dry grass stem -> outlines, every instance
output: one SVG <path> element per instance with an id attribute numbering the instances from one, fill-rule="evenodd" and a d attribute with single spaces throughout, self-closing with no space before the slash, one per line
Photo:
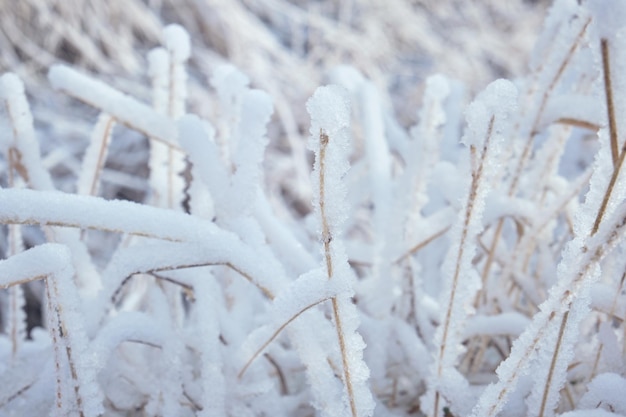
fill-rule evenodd
<path id="1" fill-rule="evenodd" d="M 469 227 L 472 217 L 479 185 L 483 179 L 483 171 L 486 159 L 488 157 L 495 119 L 493 114 L 489 120 L 483 147 L 480 151 L 480 158 L 476 165 L 472 171 L 472 179 L 466 204 L 463 222 L 463 227 L 459 241 L 458 253 L 455 255 L 456 261 L 453 275 L 451 278 L 451 292 L 445 314 L 443 323 L 441 325 L 443 330 L 441 342 L 438 350 L 436 362 L 437 364 L 437 379 L 441 378 L 443 374 L 443 361 L 446 350 L 456 348 L 448 346 L 448 340 L 449 334 L 452 324 L 452 312 L 458 302 L 456 295 L 458 289 L 461 270 L 461 263 L 467 243 Z M 434 406 L 434 417 L 439 416 L 439 390 L 435 391 Z M 473 145 L 470 147 L 470 151 L 474 156 L 476 151 Z"/>
<path id="2" fill-rule="evenodd" d="M 275 296 L 272 291 L 262 285 L 249 274 L 238 267 L 229 262 L 207 262 L 205 263 L 200 263 L 180 265 L 171 266 L 151 269 L 143 271 L 136 271 L 124 278 L 111 297 L 111 301 L 115 302 L 118 298 L 123 288 L 135 274 L 162 272 L 169 271 L 173 271 L 181 269 L 195 268 L 211 266 L 225 266 L 236 272 L 260 290 L 268 299 L 273 300 Z M 185 289 L 193 291 L 193 287 L 179 281 L 164 277 L 158 276 L 158 278 L 167 280 L 180 286 Z"/>
<path id="3" fill-rule="evenodd" d="M 615 186 L 619 177 L 624 161 L 626 157 L 626 144 L 621 150 L 617 163 L 614 168 L 605 193 L 591 231 L 591 236 L 595 235 L 598 231 L 606 211 L 609 202 Z"/>
<path id="4" fill-rule="evenodd" d="M 103 121 L 105 127 L 102 133 L 102 137 L 98 138 L 100 144 L 97 155 L 97 161 L 93 171 L 93 175 L 91 178 L 88 194 L 93 196 L 97 195 L 98 186 L 106 160 L 107 150 L 109 145 L 112 132 L 115 125 L 115 119 L 109 115 L 106 115 Z"/>
<path id="5" fill-rule="evenodd" d="M 617 168 L 619 156 L 619 145 L 614 102 L 610 62 L 609 41 L 605 38 L 601 38 L 601 51 L 602 61 L 603 77 L 607 110 L 607 116 L 609 124 L 610 147 L 614 168 Z"/>
<path id="6" fill-rule="evenodd" d="M 322 237 L 328 280 L 332 279 L 333 275 L 333 266 L 331 248 L 332 237 L 328 223 L 325 207 L 326 197 L 325 199 L 326 189 L 325 181 L 326 169 L 326 153 L 330 138 L 325 131 L 320 130 L 319 138 L 320 142 L 319 161 L 319 204 L 322 227 Z M 348 355 L 344 338 L 344 334 L 338 301 L 336 297 L 332 297 L 331 301 L 336 331 L 342 360 L 343 374 L 343 381 L 347 391 L 352 417 L 358 417 L 355 398 L 347 355 Z"/>
<path id="7" fill-rule="evenodd" d="M 565 312 L 562 318 L 554 351 L 553 353 L 547 378 L 543 393 L 540 407 L 538 416 L 543 417 L 546 410 L 546 406 L 549 393 L 552 385 L 552 381 L 556 364 L 561 347 L 562 340 L 565 329 L 567 325 L 569 314 L 569 307 Z"/>
<path id="8" fill-rule="evenodd" d="M 325 298 L 308 305 L 303 308 L 285 322 L 281 324 L 263 344 L 252 354 L 250 358 L 242 368 L 238 374 L 238 379 L 241 379 L 246 371 L 249 367 L 254 361 L 269 345 L 288 325 L 296 319 L 302 314 L 308 310 L 330 299 L 329 298 Z"/>
<path id="9" fill-rule="evenodd" d="M 433 241 L 442 236 L 449 230 L 451 226 L 446 226 L 446 227 L 436 232 L 430 236 L 420 242 L 416 244 L 412 247 L 405 253 L 399 257 L 393 263 L 398 264 L 423 248 Z"/>

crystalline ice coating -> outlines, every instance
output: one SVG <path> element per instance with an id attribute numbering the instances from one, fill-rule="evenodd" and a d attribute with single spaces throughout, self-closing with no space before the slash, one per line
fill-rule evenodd
<path id="1" fill-rule="evenodd" d="M 57 244 L 44 244 L 16 255 L 0 263 L 0 286 L 12 284 L 7 278 L 19 281 L 30 280 L 41 277 L 48 277 L 47 288 L 50 295 L 50 305 L 54 308 L 47 313 L 52 320 L 67 329 L 67 333 L 63 337 L 63 341 L 71 355 L 66 358 L 74 369 L 72 378 L 77 381 L 59 381 L 66 389 L 75 382 L 77 386 L 77 392 L 81 397 L 80 405 L 86 417 L 100 416 L 103 412 L 102 395 L 96 381 L 95 369 L 89 361 L 89 343 L 84 330 L 80 299 L 73 278 L 74 273 L 71 263 L 71 254 L 67 247 Z"/>
<path id="2" fill-rule="evenodd" d="M 49 69 L 48 77 L 53 87 L 63 91 L 110 114 L 122 123 L 132 126 L 156 139 L 169 144 L 175 148 L 179 147 L 173 142 L 176 137 L 176 126 L 170 119 L 159 114 L 148 106 L 122 93 L 99 81 L 94 80 L 66 66 L 60 65 L 54 65 Z"/>
<path id="3" fill-rule="evenodd" d="M 253 206 L 250 201 L 254 201 L 260 181 L 262 164 L 265 148 L 268 142 L 266 135 L 266 125 L 273 111 L 272 100 L 266 93 L 258 90 L 248 90 L 243 94 L 237 131 L 239 138 L 235 152 L 232 158 L 236 168 L 231 180 L 232 192 L 229 199 L 229 216 L 234 217 L 250 211 Z"/>
<path id="4" fill-rule="evenodd" d="M 6 73 L 0 77 L 0 93 L 4 99 L 14 98 L 24 94 L 24 87 L 22 82 L 18 76 L 12 73 Z"/>
<path id="5" fill-rule="evenodd" d="M 26 100 L 23 83 L 15 74 L 8 73 L 0 77 L 0 95 L 5 102 L 6 115 L 13 126 L 11 138 L 12 144 L 21 153 L 21 162 L 25 167 L 29 177 L 25 179 L 32 188 L 47 190 L 55 189 L 50 176 L 50 174 L 43 167 L 40 160 L 40 150 L 39 143 L 36 139 L 33 124 L 33 118 L 28 104 Z"/>
<path id="6" fill-rule="evenodd" d="M 616 373 L 608 372 L 596 376 L 587 387 L 587 391 L 581 399 L 579 404 L 581 408 L 597 411 L 604 409 L 608 409 L 620 415 L 626 414 L 626 401 L 624 397 L 624 392 L 626 392 L 626 378 Z M 601 408 L 597 407 L 601 404 Z"/>
<path id="7" fill-rule="evenodd" d="M 164 35 L 165 45 L 169 51 L 171 51 L 173 58 L 176 62 L 183 62 L 189 58 L 191 51 L 190 39 L 187 31 L 182 26 L 175 24 L 167 26 L 164 30 Z"/>
<path id="8" fill-rule="evenodd" d="M 503 313 L 498 315 L 492 316 L 477 315 L 469 319 L 468 323 L 463 332 L 463 337 L 468 338 L 480 335 L 511 335 L 516 336 L 522 333 L 529 323 L 529 319 L 525 316 L 515 311 L 510 313 Z"/>
<path id="9" fill-rule="evenodd" d="M 169 59 L 168 57 L 167 50 L 161 47 L 159 47 L 152 50 L 148 53 L 149 75 L 152 77 L 168 72 L 168 63 Z"/>
<path id="10" fill-rule="evenodd" d="M 275 322 L 281 324 L 288 321 L 304 308 L 335 295 L 328 291 L 328 280 L 321 269 L 314 269 L 295 280 L 289 286 L 279 293 L 273 303 L 273 308 L 272 312 Z"/>
<path id="11" fill-rule="evenodd" d="M 229 192 L 228 175 L 220 156 L 214 140 L 215 131 L 211 125 L 203 121 L 198 117 L 194 115 L 185 115 L 178 123 L 181 144 L 186 151 L 193 165 L 193 174 L 196 180 L 201 180 L 208 186 L 213 198 L 220 209 L 224 208 L 226 203 L 223 199 L 227 198 Z"/>
<path id="12" fill-rule="evenodd" d="M 492 83 L 472 102 L 466 114 L 467 126 L 463 139 L 464 144 L 474 147 L 471 170 L 462 181 L 464 186 L 461 192 L 461 207 L 458 213 L 456 222 L 450 232 L 452 243 L 441 269 L 444 280 L 440 296 L 441 314 L 441 323 L 435 335 L 435 360 L 431 368 L 427 394 L 422 399 L 422 403 L 431 413 L 440 394 L 444 394 L 439 387 L 454 382 L 447 379 L 450 374 L 461 381 L 463 377 L 455 371 L 459 355 L 464 349 L 461 334 L 468 317 L 474 313 L 474 308 L 471 302 L 475 297 L 482 284 L 481 278 L 473 264 L 473 260 L 477 250 L 477 238 L 483 229 L 482 222 L 485 200 L 490 190 L 489 186 L 497 170 L 497 161 L 502 148 L 503 136 L 512 127 L 510 114 L 516 106 L 517 90 L 509 81 L 499 80 Z M 449 399 L 452 408 L 468 408 L 460 398 Z"/>
<path id="13" fill-rule="evenodd" d="M 626 6 L 621 0 L 590 0 L 586 2 L 586 7 L 590 10 L 593 16 L 594 26 L 600 38 L 611 38 L 621 29 L 625 27 L 626 17 Z"/>
<path id="14" fill-rule="evenodd" d="M 313 96 L 307 102 L 306 108 L 311 116 L 312 122 L 310 133 L 315 137 L 319 134 L 319 130 L 323 129 L 329 134 L 333 134 L 344 128 L 349 127 L 350 115 L 350 100 L 347 91 L 342 87 L 334 85 L 321 87 L 316 90 Z M 346 143 L 337 146 L 344 146 L 349 145 Z"/>
<path id="15" fill-rule="evenodd" d="M 513 83 L 507 80 L 501 79 L 493 82 L 482 92 L 478 96 L 474 102 L 469 107 L 466 115 L 468 126 L 468 131 L 463 137 L 463 142 L 467 145 L 481 146 L 487 135 L 492 117 L 502 123 L 499 119 L 506 119 L 511 112 L 517 107 L 517 89 Z"/>
<path id="16" fill-rule="evenodd" d="M 321 206 L 320 197 L 323 193 L 324 220 L 333 234 L 341 235 L 341 227 L 347 216 L 347 209 L 345 200 L 346 190 L 342 179 L 349 167 L 348 160 L 350 144 L 349 128 L 350 118 L 350 102 L 346 90 L 338 86 L 319 87 L 313 96 L 307 103 L 307 108 L 311 116 L 311 136 L 308 143 L 316 155 L 315 167 L 311 177 L 314 190 L 314 207 L 318 216 L 318 220 L 321 228 Z M 323 172 L 319 171 L 323 168 Z"/>
<path id="17" fill-rule="evenodd" d="M 220 103 L 227 117 L 233 118 L 238 104 L 239 97 L 250 83 L 249 78 L 233 66 L 225 64 L 217 67 L 211 78 L 211 84 L 217 91 L 220 99 Z"/>
<path id="18" fill-rule="evenodd" d="M 555 416 L 572 407 L 567 417 L 626 415 L 619 393 L 625 390 L 623 376 L 603 371 L 624 372 L 624 336 L 619 323 L 626 311 L 622 280 L 626 209 L 626 176 L 616 176 L 610 201 L 599 209 L 616 164 L 607 122 L 600 37 L 608 39 L 618 134 L 622 146 L 626 93 L 624 6 L 616 0 L 555 0 L 525 77 L 515 82 L 523 91 L 518 101 L 515 85 L 502 79 L 491 84 L 469 105 L 460 83 L 437 75 L 419 81 L 423 102 L 419 112 L 413 105 L 414 95 L 392 99 L 382 87 L 404 75 L 359 64 L 365 73 L 341 66 L 327 78 L 346 87 L 319 87 L 305 107 L 293 103 L 298 89 L 320 79 L 311 72 L 298 73 L 303 83 L 265 83 L 267 57 L 294 74 L 294 44 L 305 54 L 312 38 L 340 40 L 350 46 L 359 40 L 347 33 L 362 16 L 362 8 L 340 7 L 340 23 L 327 38 L 328 20 L 293 7 L 268 8 L 259 20 L 241 20 L 238 11 L 255 13 L 277 0 L 245 8 L 232 1 L 215 10 L 230 26 L 245 27 L 274 52 L 260 60 L 248 59 L 256 85 L 270 85 L 276 98 L 250 88 L 251 80 L 233 66 L 219 66 L 211 78 L 212 91 L 195 89 L 187 108 L 185 61 L 190 57 L 190 37 L 179 25 L 167 26 L 161 39 L 164 45 L 148 54 L 152 99 L 147 105 L 69 68 L 55 65 L 50 71 L 51 84 L 71 98 L 71 106 L 86 104 L 102 115 L 94 130 L 91 146 L 83 156 L 74 121 L 66 123 L 35 106 L 41 122 L 34 125 L 21 82 L 12 73 L 0 78 L 0 172 L 0 188 L 16 173 L 15 189 L 0 189 L 0 248 L 9 259 L 0 262 L 0 288 L 35 278 L 47 284 L 47 339 L 23 340 L 17 355 L 11 356 L 10 323 L 6 323 L 0 339 L 0 415 L 85 417 L 142 411 L 151 416 L 276 416 L 361 417 L 422 414 L 432 417 Z M 1 237 L 15 224 L 24 229 L 29 247 L 46 239 L 63 245 L 41 245 L 15 256 Z M 114 158 L 104 170 L 109 122 L 124 126 L 112 149 Z M 235 50 L 225 61 L 245 55 L 251 37 L 224 39 Z M 193 84 L 215 60 L 203 52 L 194 62 Z M 100 170 L 106 196 L 127 196 L 142 204 L 96 198 Z M 0 292 L 0 309 L 22 306 L 18 286 L 13 297 Z M 307 108 L 311 117 L 308 145 L 314 155 L 308 162 L 302 128 Z M 558 341 L 560 321 L 569 310 L 557 357 L 551 353 Z M 590 315 L 585 294 L 598 279 Z M 141 139 L 126 153 L 126 131 Z M 51 178 L 67 192 L 76 184 L 79 196 L 56 192 Z M 256 26 L 284 27 L 267 38 Z M 488 17 L 488 10 L 470 5 L 473 18 Z M 597 231 L 589 233 L 600 209 L 604 217 Z M 39 129 L 45 157 L 41 158 L 34 126 Z M 269 160 L 262 162 L 270 137 L 278 139 L 269 150 Z M 212 122 L 186 112 L 194 107 Z M 407 132 L 406 122 L 416 118 L 419 125 Z M 383 12 L 403 16 L 403 10 L 391 7 Z M 85 55 L 87 65 L 105 57 Z M 205 21 L 207 9 L 198 8 L 198 17 Z M 160 27 L 145 33 L 154 40 Z M 574 158 L 562 149 L 575 146 Z M 119 191 L 132 186 L 132 196 Z M 23 181 L 33 189 L 18 189 Z"/>
<path id="19" fill-rule="evenodd" d="M 178 213 L 126 201 L 107 201 L 103 199 L 89 196 L 80 196 L 55 192 L 40 192 L 24 189 L 0 189 L 0 197 L 3 201 L 0 211 L 0 219 L 17 223 L 34 222 L 42 224 L 66 224 L 88 229 L 93 228 L 157 237 L 168 240 L 183 241 L 201 240 L 201 235 L 210 236 L 219 229 L 210 222 L 189 216 L 183 213 Z"/>
<path id="20" fill-rule="evenodd" d="M 307 102 L 307 109 L 311 117 L 311 134 L 315 135 L 319 132 L 319 128 L 323 128 L 329 133 L 333 133 L 338 131 L 343 128 L 348 127 L 350 122 L 350 99 L 346 90 L 342 87 L 334 85 L 318 88 L 313 95 Z"/>
<path id="21" fill-rule="evenodd" d="M 450 93 L 450 87 L 447 79 L 443 75 L 437 74 L 427 78 L 426 83 L 426 88 L 429 94 L 433 100 L 444 100 Z"/>
<path id="22" fill-rule="evenodd" d="M 351 66 L 345 65 L 341 65 L 332 69 L 327 75 L 327 77 L 330 83 L 340 85 L 352 93 L 355 93 L 362 85 L 365 81 L 365 78 L 359 70 Z"/>
<path id="23" fill-rule="evenodd" d="M 534 386 L 527 400 L 529 415 L 539 415 L 542 408 L 545 413 L 552 413 L 558 404 L 559 394 L 566 382 L 566 374 L 571 361 L 574 356 L 574 346 L 578 338 L 579 324 L 589 311 L 587 306 L 588 302 L 583 295 L 583 299 L 575 300 L 570 310 L 569 315 L 553 323 L 547 335 L 542 338 L 550 341 L 549 346 L 555 346 L 556 339 L 561 337 L 558 354 L 555 359 L 552 349 L 540 349 L 536 363 L 532 365 L 532 371 Z M 562 335 L 558 333 L 565 322 Z M 566 322 L 562 321 L 567 318 Z"/>
<path id="24" fill-rule="evenodd" d="M 333 315 L 339 343 L 344 383 L 343 402 L 353 416 L 372 416 L 375 403 L 367 384 L 369 376 L 369 369 L 363 360 L 363 350 L 365 346 L 362 338 L 357 332 L 359 322 L 358 311 L 350 299 L 353 292 L 349 288 L 354 283 L 354 276 L 349 267 L 344 247 L 340 237 L 342 224 L 346 217 L 346 192 L 343 178 L 349 167 L 348 161 L 349 151 L 350 103 L 345 89 L 337 86 L 319 87 L 306 105 L 311 117 L 311 124 L 309 146 L 315 153 L 315 161 L 314 170 L 311 177 L 314 190 L 314 204 L 320 237 L 324 244 L 324 259 L 322 267 L 328 279 L 340 281 L 340 288 L 345 288 L 341 293 L 333 297 Z M 342 281 L 349 285 L 346 288 Z"/>
<path id="25" fill-rule="evenodd" d="M 149 74 L 151 78 L 152 88 L 152 104 L 154 109 L 161 114 L 167 114 L 170 102 L 170 60 L 167 51 L 163 48 L 155 48 L 148 54 L 149 70 Z M 166 160 L 169 149 L 165 147 L 165 145 L 150 143 L 150 178 L 153 188 L 158 189 L 158 184 L 167 184 L 167 170 L 161 169 Z"/>

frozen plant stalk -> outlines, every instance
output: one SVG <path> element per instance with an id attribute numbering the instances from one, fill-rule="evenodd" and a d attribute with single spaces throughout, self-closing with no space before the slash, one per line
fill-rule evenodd
<path id="1" fill-rule="evenodd" d="M 318 229 L 323 245 L 324 266 L 329 280 L 344 280 L 351 289 L 355 278 L 349 266 L 344 245 L 340 238 L 343 230 L 343 225 L 347 216 L 346 191 L 342 178 L 348 169 L 350 106 L 346 91 L 337 86 L 319 87 L 313 96 L 307 103 L 307 108 L 312 120 L 310 133 L 309 148 L 315 152 L 315 163 L 312 178 L 315 216 L 318 223 Z M 374 406 L 373 398 L 367 384 L 369 370 L 363 359 L 364 340 L 356 331 L 359 324 L 358 312 L 351 299 L 352 291 L 348 291 L 332 298 L 332 308 L 342 361 L 342 377 L 345 389 L 345 403 L 350 407 L 350 413 L 353 417 L 373 415 Z"/>
<path id="2" fill-rule="evenodd" d="M 186 31 L 178 25 L 168 25 L 163 32 L 165 48 L 156 48 L 149 54 L 150 68 L 150 74 L 152 79 L 154 108 L 160 114 L 166 115 L 173 120 L 177 120 L 185 114 L 186 88 L 186 77 L 185 63 L 190 55 L 190 39 Z M 151 156 L 150 160 L 151 176 L 151 185 L 155 194 L 156 205 L 167 208 L 180 210 L 185 197 L 184 193 L 185 183 L 181 173 L 185 170 L 185 157 L 180 151 L 164 144 L 153 141 L 151 145 Z"/>
<path id="3" fill-rule="evenodd" d="M 498 156 L 505 137 L 511 127 L 511 114 L 517 104 L 517 90 L 511 82 L 504 80 L 497 80 L 489 85 L 467 109 L 467 128 L 462 141 L 469 149 L 470 157 L 471 177 L 462 197 L 464 203 L 459 212 L 456 224 L 451 232 L 452 244 L 442 268 L 444 281 L 440 304 L 442 308 L 441 324 L 435 336 L 435 360 L 428 391 L 422 401 L 430 415 L 438 416 L 445 403 L 449 404 L 454 414 L 466 414 L 469 410 L 463 408 L 470 402 L 459 393 L 468 392 L 468 383 L 456 369 L 456 364 L 459 354 L 462 350 L 462 328 L 466 321 L 468 315 L 472 313 L 470 304 L 481 287 L 481 280 L 473 265 L 473 259 L 476 253 L 476 245 L 477 237 L 482 230 L 482 217 L 489 184 L 497 169 Z"/>

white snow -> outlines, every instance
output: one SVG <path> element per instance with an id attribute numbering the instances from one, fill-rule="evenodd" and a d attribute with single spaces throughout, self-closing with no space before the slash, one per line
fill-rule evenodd
<path id="1" fill-rule="evenodd" d="M 158 114 L 153 109 L 129 96 L 118 91 L 104 83 L 93 79 L 69 67 L 62 65 L 55 65 L 49 70 L 48 77 L 53 87 L 71 96 L 115 117 L 119 123 L 124 124 L 176 148 L 176 129 L 174 123 L 168 118 Z"/>
<path id="2" fill-rule="evenodd" d="M 165 27 L 163 34 L 166 48 L 170 51 L 175 62 L 178 63 L 182 62 L 188 59 L 191 53 L 191 48 L 190 37 L 187 31 L 181 26 L 177 24 L 172 24 Z"/>

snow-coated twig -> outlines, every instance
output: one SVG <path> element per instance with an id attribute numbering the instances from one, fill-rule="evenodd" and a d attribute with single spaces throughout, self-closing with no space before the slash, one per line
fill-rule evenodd
<path id="1" fill-rule="evenodd" d="M 97 196 L 102 173 L 105 164 L 109 146 L 115 124 L 115 120 L 109 115 L 103 112 L 99 117 L 92 134 L 90 144 L 86 151 L 83 161 L 82 168 L 77 183 L 77 194 Z"/>
<path id="2" fill-rule="evenodd" d="M 7 224 L 33 224 L 70 227 L 82 229 L 94 229 L 174 241 L 182 241 L 199 240 L 203 234 L 211 236 L 219 229 L 210 222 L 194 218 L 182 213 L 173 214 L 166 210 L 126 201 L 107 201 L 101 198 L 52 192 L 12 189 L 0 189 L 0 197 L 4 202 L 0 210 L 0 222 Z M 67 211 L 68 204 L 76 209 Z M 118 216 L 119 212 L 126 212 L 125 216 Z"/>
<path id="3" fill-rule="evenodd" d="M 510 116 L 517 104 L 517 89 L 511 84 L 503 80 L 498 80 L 488 86 L 470 107 L 467 115 L 468 127 L 463 140 L 469 148 L 471 163 L 471 180 L 467 189 L 464 204 L 460 211 L 453 233 L 455 242 L 443 267 L 445 281 L 441 305 L 443 309 L 442 322 L 436 334 L 435 346 L 436 352 L 434 367 L 427 398 L 433 398 L 433 404 L 429 411 L 434 417 L 438 416 L 444 402 L 451 405 L 454 413 L 464 412 L 451 398 L 445 398 L 445 391 L 464 389 L 459 386 L 447 387 L 452 381 L 446 382 L 443 374 L 453 372 L 460 340 L 460 326 L 464 325 L 468 307 L 467 302 L 472 299 L 480 288 L 480 280 L 473 269 L 472 262 L 476 248 L 475 241 L 482 228 L 481 219 L 491 177 L 496 174 L 496 164 L 504 137 L 510 130 Z"/>
<path id="4" fill-rule="evenodd" d="M 124 94 L 101 82 L 91 78 L 63 65 L 55 65 L 50 70 L 48 76 L 54 88 L 110 115 L 119 123 L 164 143 L 173 148 L 180 149 L 176 142 L 177 135 L 175 125 L 171 119 L 159 114 L 148 106 Z"/>
<path id="5" fill-rule="evenodd" d="M 96 383 L 94 370 L 88 361 L 88 340 L 83 327 L 80 312 L 80 299 L 74 283 L 69 249 L 60 244 L 46 244 L 26 251 L 0 262 L 0 288 L 41 279 L 45 279 L 48 302 L 48 314 L 51 326 L 50 331 L 55 341 L 57 377 L 57 415 L 68 415 L 74 407 L 81 417 L 96 417 L 104 413 L 100 389 Z M 70 369 L 71 383 L 65 381 L 66 365 Z M 75 396 L 73 405 L 66 397 L 71 391 Z M 65 349 L 66 359 L 60 356 L 60 347 Z"/>
<path id="6" fill-rule="evenodd" d="M 346 280 L 350 288 L 354 278 L 348 267 L 347 258 L 341 241 L 342 225 L 346 217 L 345 187 L 342 183 L 342 178 L 348 168 L 347 153 L 349 142 L 350 105 L 345 91 L 336 86 L 319 87 L 306 105 L 311 117 L 311 137 L 309 145 L 316 155 L 312 177 L 315 193 L 314 203 L 320 239 L 322 244 L 325 272 L 328 279 L 337 281 Z M 342 377 L 346 393 L 345 400 L 353 417 L 372 416 L 374 404 L 367 383 L 369 371 L 362 358 L 363 341 L 360 335 L 356 333 L 359 319 L 349 292 L 331 298 L 334 323 L 338 340 L 342 363 Z"/>
<path id="7" fill-rule="evenodd" d="M 614 166 L 617 166 L 620 155 L 616 120 L 613 93 L 610 58 L 609 41 L 605 38 L 601 38 L 601 53 L 605 96 L 609 126 L 611 153 Z"/>

